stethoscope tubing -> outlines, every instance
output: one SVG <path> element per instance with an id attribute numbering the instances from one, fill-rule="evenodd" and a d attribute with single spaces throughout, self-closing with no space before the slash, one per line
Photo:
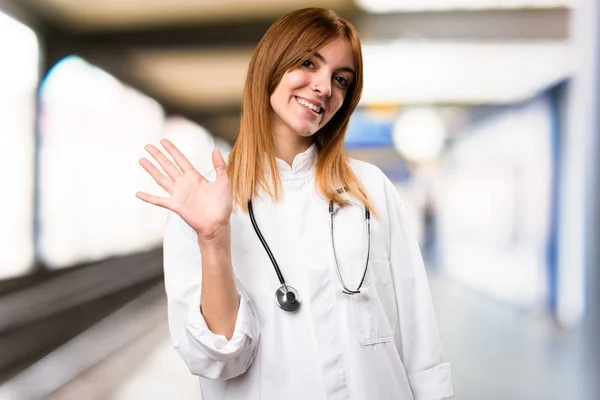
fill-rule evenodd
<path id="1" fill-rule="evenodd" d="M 284 277 L 278 264 L 259 228 L 254 215 L 251 199 L 248 202 L 248 210 L 252 225 L 258 237 L 273 265 L 281 286 L 276 292 L 276 300 L 279 307 L 286 311 L 293 312 L 299 310 L 301 299 L 296 289 L 286 285 Z M 352 290 L 347 287 L 343 279 L 340 269 L 335 248 L 334 231 L 334 216 L 341 207 L 335 208 L 332 200 L 329 204 L 330 224 L 330 234 L 333 258 L 339 280 L 343 289 L 343 293 L 350 295 L 358 294 L 365 280 L 368 269 L 370 257 L 371 241 L 370 214 L 369 210 L 365 205 L 365 219 L 367 239 L 367 244 L 365 265 L 361 280 L 356 289 Z M 287 301 L 288 295 L 293 295 L 291 301 Z"/>
<path id="2" fill-rule="evenodd" d="M 285 286 L 285 281 L 279 266 L 277 262 L 261 232 L 256 222 L 254 214 L 251 199 L 248 202 L 248 208 L 251 221 L 254 229 L 257 235 L 269 257 L 273 265 L 278 278 L 281 285 Z"/>
<path id="3" fill-rule="evenodd" d="M 364 270 L 360 282 L 355 290 L 352 290 L 347 287 L 342 276 L 337 258 L 337 254 L 335 249 L 334 232 L 334 216 L 341 207 L 334 209 L 333 201 L 330 201 L 329 207 L 330 221 L 330 235 L 333 257 L 337 275 L 340 282 L 343 288 L 343 293 L 350 295 L 359 294 L 367 274 L 370 257 L 371 240 L 370 217 L 370 210 L 365 206 L 365 219 L 367 239 L 367 245 Z"/>

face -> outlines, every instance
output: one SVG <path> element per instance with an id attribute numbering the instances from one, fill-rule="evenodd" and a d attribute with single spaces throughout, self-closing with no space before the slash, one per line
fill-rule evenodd
<path id="1" fill-rule="evenodd" d="M 342 105 L 349 87 L 354 77 L 354 61 L 351 43 L 346 39 L 338 39 L 326 45 L 313 54 L 298 67 L 294 67 L 286 72 L 269 99 L 272 108 L 271 119 L 274 134 L 283 136 L 289 139 L 309 140 L 312 135 L 329 122 Z"/>

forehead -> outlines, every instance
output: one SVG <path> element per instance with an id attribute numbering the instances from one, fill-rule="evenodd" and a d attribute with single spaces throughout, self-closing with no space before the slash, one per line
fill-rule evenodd
<path id="1" fill-rule="evenodd" d="M 354 67 L 354 60 L 353 49 L 350 41 L 345 38 L 338 38 L 327 44 L 318 50 L 318 52 L 325 60 L 329 64 L 334 68 L 343 67 Z"/>

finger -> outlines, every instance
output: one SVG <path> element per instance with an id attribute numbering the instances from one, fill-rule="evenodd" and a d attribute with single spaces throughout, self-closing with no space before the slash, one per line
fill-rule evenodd
<path id="1" fill-rule="evenodd" d="M 145 146 L 145 150 L 156 160 L 171 179 L 174 183 L 182 174 L 182 173 L 163 153 L 154 146 L 150 144 Z"/>
<path id="2" fill-rule="evenodd" d="M 140 165 L 151 175 L 155 182 L 159 185 L 171 195 L 173 191 L 173 182 L 148 160 L 145 158 L 141 158 L 139 161 Z"/>
<path id="3" fill-rule="evenodd" d="M 143 192 L 136 192 L 136 197 L 137 197 L 143 201 L 166 209 L 172 210 L 170 200 L 169 198 L 161 197 L 153 195 Z"/>
<path id="4" fill-rule="evenodd" d="M 212 160 L 217 176 L 218 177 L 227 176 L 227 167 L 224 159 L 220 150 L 221 149 L 215 148 L 212 152 Z"/>
<path id="5" fill-rule="evenodd" d="M 160 142 L 167 151 L 173 158 L 178 167 L 184 172 L 182 173 L 191 172 L 196 172 L 193 166 L 190 162 L 185 156 L 173 143 L 166 139 L 162 139 Z"/>

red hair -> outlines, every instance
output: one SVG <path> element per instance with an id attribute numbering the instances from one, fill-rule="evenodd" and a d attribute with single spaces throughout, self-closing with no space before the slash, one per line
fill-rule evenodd
<path id="1" fill-rule="evenodd" d="M 239 135 L 229 156 L 228 169 L 234 203 L 247 212 L 247 202 L 258 194 L 259 188 L 263 188 L 273 199 L 278 199 L 280 194 L 280 181 L 278 173 L 266 173 L 278 170 L 274 152 L 274 142 L 270 118 L 270 97 L 288 69 L 299 67 L 314 52 L 336 39 L 346 39 L 351 43 L 354 61 L 355 76 L 347 90 L 343 104 L 330 121 L 313 136 L 317 148 L 316 183 L 318 189 L 324 197 L 338 204 L 346 204 L 338 189 L 343 188 L 370 209 L 374 211 L 366 191 L 350 167 L 343 149 L 343 144 L 350 117 L 357 106 L 362 95 L 363 77 L 363 65 L 360 41 L 356 30 L 350 23 L 330 10 L 318 8 L 306 8 L 289 13 L 278 19 L 266 32 L 254 52 L 248 68 L 243 92 L 242 113 Z M 271 181 L 267 183 L 267 176 L 271 176 Z"/>

